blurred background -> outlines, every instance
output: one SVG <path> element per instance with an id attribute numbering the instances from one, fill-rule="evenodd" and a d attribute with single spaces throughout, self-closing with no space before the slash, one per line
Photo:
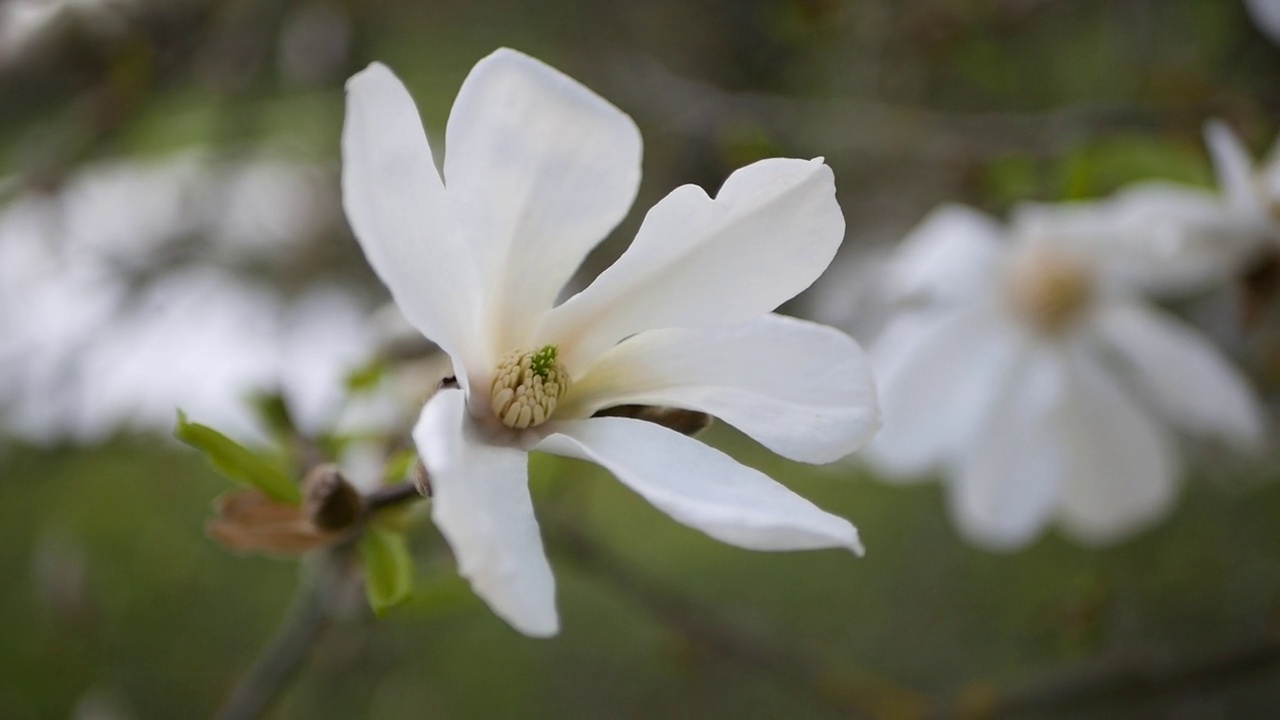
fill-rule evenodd
<path id="1" fill-rule="evenodd" d="M 1280 127 L 1280 54 L 1237 0 L 658 0 L 636 4 L 579 0 L 5 0 L 0 6 L 0 718 L 209 717 L 273 632 L 307 563 L 228 555 L 203 534 L 212 499 L 229 487 L 197 454 L 170 439 L 176 408 L 245 442 L 271 442 L 270 407 L 287 406 L 300 431 L 403 436 L 428 379 L 385 367 L 427 349 L 410 345 L 342 219 L 337 180 L 344 79 L 374 59 L 390 65 L 413 91 L 434 142 L 467 69 L 498 46 L 516 47 L 569 73 L 636 118 L 645 139 L 644 181 L 632 216 L 589 260 L 577 282 L 588 280 L 625 248 L 646 208 L 682 182 L 714 189 L 735 168 L 764 156 L 827 157 L 849 224 L 844 250 L 824 279 L 785 310 L 842 326 L 867 345 L 884 319 L 874 294 L 882 254 L 935 204 L 954 199 L 999 213 L 1018 201 L 1100 197 L 1131 181 L 1155 178 L 1212 185 L 1200 129 L 1209 117 L 1226 118 L 1260 154 Z M 467 591 L 434 527 L 425 522 L 412 533 L 419 578 L 414 598 L 375 622 L 357 595 L 334 619 L 272 718 L 918 717 L 926 715 L 1268 717 L 1280 703 L 1280 497 L 1273 463 L 1228 461 L 1209 448 L 1198 454 L 1175 516 L 1132 540 L 1105 550 L 1082 549 L 1051 532 L 1027 550 L 999 555 L 968 547 L 953 531 L 939 486 L 884 486 L 855 461 L 818 469 L 779 460 L 723 425 L 705 439 L 857 524 L 869 553 L 757 554 L 730 548 L 677 525 L 589 465 L 537 460 L 533 468 L 539 515 L 548 531 L 565 630 L 550 642 L 520 637 Z M 1274 390 L 1280 366 L 1236 342 L 1258 386 Z M 1227 313 L 1189 309 L 1215 336 L 1235 338 Z"/>

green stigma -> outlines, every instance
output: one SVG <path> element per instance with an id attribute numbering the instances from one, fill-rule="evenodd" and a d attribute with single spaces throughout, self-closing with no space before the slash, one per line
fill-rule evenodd
<path id="1" fill-rule="evenodd" d="M 548 345 L 534 353 L 531 362 L 531 370 L 540 378 L 546 379 L 550 370 L 554 367 L 557 356 L 557 346 L 553 345 Z"/>

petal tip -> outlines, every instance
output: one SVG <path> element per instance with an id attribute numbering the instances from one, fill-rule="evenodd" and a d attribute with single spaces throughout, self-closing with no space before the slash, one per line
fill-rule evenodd
<path id="1" fill-rule="evenodd" d="M 521 51 L 505 46 L 501 46 L 479 60 L 476 64 L 477 67 L 483 65 L 495 63 L 508 63 L 544 65 L 544 63 Z"/>
<path id="2" fill-rule="evenodd" d="M 347 93 L 351 93 L 357 85 L 363 84 L 368 80 L 376 79 L 379 77 L 389 77 L 394 78 L 395 76 L 388 66 L 378 61 L 373 61 L 363 69 L 350 76 L 344 86 Z"/>
<path id="3" fill-rule="evenodd" d="M 865 547 L 861 541 L 856 529 L 853 529 L 853 534 L 851 539 L 846 546 L 854 555 L 860 558 L 865 557 L 866 553 Z"/>
<path id="4" fill-rule="evenodd" d="M 557 636 L 561 630 L 558 615 L 553 612 L 550 617 L 532 621 L 526 620 L 519 622 L 506 618 L 513 628 L 528 637 L 540 639 L 547 639 Z"/>

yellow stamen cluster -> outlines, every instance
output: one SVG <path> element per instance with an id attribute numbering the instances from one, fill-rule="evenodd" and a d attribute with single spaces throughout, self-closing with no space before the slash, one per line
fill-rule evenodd
<path id="1" fill-rule="evenodd" d="M 1009 279 L 1008 289 L 1014 310 L 1039 330 L 1047 334 L 1056 334 L 1067 328 L 1086 311 L 1094 295 L 1094 279 L 1091 270 L 1074 259 L 1043 248 L 1037 248 L 1015 259 Z"/>
<path id="2" fill-rule="evenodd" d="M 512 350 L 501 357 L 492 386 L 492 410 L 503 424 L 514 429 L 524 429 L 538 426 L 551 417 L 558 403 L 568 391 L 569 375 L 557 360 L 557 349 L 553 344 L 536 351 Z"/>

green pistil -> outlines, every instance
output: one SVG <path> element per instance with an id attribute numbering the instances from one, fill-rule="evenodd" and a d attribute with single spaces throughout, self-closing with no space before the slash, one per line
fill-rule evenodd
<path id="1" fill-rule="evenodd" d="M 546 379 L 556 360 L 557 354 L 557 347 L 554 345 L 548 345 L 535 352 L 531 360 L 531 368 L 534 373 L 541 378 Z"/>

